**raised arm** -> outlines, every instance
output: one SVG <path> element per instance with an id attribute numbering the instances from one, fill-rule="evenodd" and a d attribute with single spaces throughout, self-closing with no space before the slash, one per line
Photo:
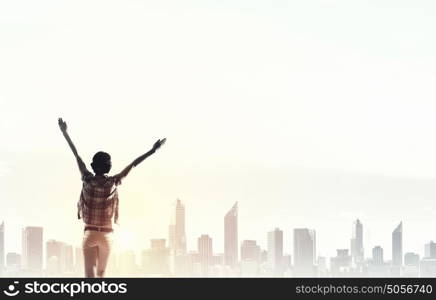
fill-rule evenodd
<path id="1" fill-rule="evenodd" d="M 85 164 L 79 155 L 75 146 L 68 134 L 67 129 L 67 125 L 65 121 L 64 122 L 62 118 L 58 118 L 58 122 L 60 129 L 68 143 L 77 161 L 79 169 L 83 177 L 86 173 L 90 173 L 87 169 Z"/>
<path id="2" fill-rule="evenodd" d="M 137 166 L 138 165 L 148 157 L 155 153 L 166 141 L 166 138 L 162 139 L 160 139 L 156 141 L 151 150 L 142 155 L 137 158 L 124 169 L 118 174 L 116 175 L 117 181 L 118 184 L 122 182 L 120 181 L 125 178 L 128 175 L 132 168 Z"/>

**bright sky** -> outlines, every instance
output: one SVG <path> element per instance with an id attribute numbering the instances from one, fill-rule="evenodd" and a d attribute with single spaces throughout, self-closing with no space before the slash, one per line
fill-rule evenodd
<path id="1" fill-rule="evenodd" d="M 156 154 L 129 175 L 121 189 L 121 229 L 137 247 L 148 246 L 148 238 L 167 237 L 171 204 L 179 196 L 187 206 L 188 247 L 195 250 L 197 237 L 204 233 L 212 235 L 215 252 L 223 252 L 223 216 L 236 200 L 240 203 L 240 239 L 256 239 L 266 248 L 266 232 L 280 226 L 285 232 L 285 252 L 291 252 L 292 228 L 307 227 L 317 230 L 318 255 L 333 255 L 336 248 L 348 248 L 353 218 L 360 218 L 364 226 L 366 256 L 376 244 L 384 247 L 387 259 L 391 253 L 391 233 L 400 220 L 404 221 L 404 250 L 423 253 L 424 243 L 436 238 L 436 191 L 436 143 L 433 137 L 436 127 L 436 42 L 433 37 L 436 26 L 436 3 L 432 1 L 332 1 L 239 1 L 235 0 L 215 1 L 1 1 L 0 6 L 0 219 L 5 219 L 7 228 L 7 251 L 20 251 L 20 227 L 27 225 L 44 225 L 45 239 L 54 238 L 79 245 L 82 227 L 76 216 L 75 208 L 81 185 L 73 156 L 57 127 L 57 117 L 67 120 L 70 134 L 84 160 L 88 163 L 97 150 L 111 152 L 115 172 L 149 149 L 157 138 L 167 137 L 167 144 Z"/>

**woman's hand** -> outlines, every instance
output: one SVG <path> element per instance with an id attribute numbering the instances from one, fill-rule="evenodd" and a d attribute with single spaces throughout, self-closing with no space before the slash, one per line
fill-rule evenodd
<path id="1" fill-rule="evenodd" d="M 59 118 L 58 120 L 58 124 L 61 131 L 64 133 L 67 131 L 67 125 L 65 121 L 64 122 L 62 118 Z"/>
<path id="2" fill-rule="evenodd" d="M 162 138 L 164 139 L 159 139 L 155 142 L 153 146 L 153 150 L 157 150 L 166 142 L 166 138 Z"/>

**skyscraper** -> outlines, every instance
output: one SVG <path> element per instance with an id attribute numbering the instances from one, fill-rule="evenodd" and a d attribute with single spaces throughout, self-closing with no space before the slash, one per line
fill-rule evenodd
<path id="1" fill-rule="evenodd" d="M 283 271 L 283 231 L 276 227 L 274 231 L 268 232 L 267 237 L 267 257 L 268 267 L 277 275 Z"/>
<path id="2" fill-rule="evenodd" d="M 46 268 L 48 273 L 54 275 L 64 275 L 68 272 L 73 271 L 73 250 L 72 246 L 62 242 L 54 240 L 50 240 L 46 242 Z"/>
<path id="3" fill-rule="evenodd" d="M 402 222 L 400 222 L 400 223 L 395 229 L 392 233 L 392 265 L 395 266 L 401 267 L 402 265 L 403 254 L 402 239 L 402 235 L 403 231 L 402 226 Z"/>
<path id="4" fill-rule="evenodd" d="M 42 271 L 43 254 L 43 227 L 25 227 L 22 231 L 22 268 L 27 271 Z"/>
<path id="5" fill-rule="evenodd" d="M 330 261 L 331 261 L 331 269 L 333 274 L 336 275 L 340 275 L 343 271 L 347 272 L 351 266 L 352 257 L 349 254 L 349 250 L 347 249 L 337 249 L 337 253 L 336 257 L 332 257 Z"/>
<path id="6" fill-rule="evenodd" d="M 255 240 L 245 240 L 242 242 L 241 249 L 241 261 L 252 261 L 260 263 L 261 255 L 261 251 L 260 247 Z"/>
<path id="7" fill-rule="evenodd" d="M 238 261 L 238 203 L 236 202 L 231 209 L 225 216 L 224 221 L 224 261 L 225 265 L 231 266 L 235 266 Z"/>
<path id="8" fill-rule="evenodd" d="M 151 245 L 150 249 L 144 250 L 142 253 L 142 266 L 144 273 L 151 274 L 159 276 L 166 276 L 170 274 L 169 248 L 166 247 L 166 239 L 151 239 L 150 241 Z"/>
<path id="9" fill-rule="evenodd" d="M 209 272 L 209 269 L 212 263 L 213 253 L 212 242 L 212 238 L 209 237 L 209 235 L 201 235 L 198 239 L 198 251 L 201 267 L 201 271 L 203 275 L 207 276 Z"/>
<path id="10" fill-rule="evenodd" d="M 295 274 L 300 275 L 314 275 L 314 263 L 316 255 L 316 234 L 314 230 L 310 230 L 306 228 L 299 228 L 294 230 L 294 270 Z"/>
<path id="11" fill-rule="evenodd" d="M 419 263 L 420 259 L 419 254 L 410 252 L 406 253 L 405 252 L 404 259 L 404 264 L 407 266 L 419 266 Z"/>
<path id="12" fill-rule="evenodd" d="M 381 265 L 384 263 L 383 252 L 383 248 L 380 246 L 375 246 L 372 251 L 372 255 L 373 263 L 376 265 Z"/>
<path id="13" fill-rule="evenodd" d="M 242 243 L 240 252 L 241 258 L 240 274 L 244 277 L 249 277 L 258 275 L 260 260 L 261 262 L 261 251 L 260 247 L 255 240 L 244 240 Z"/>
<path id="14" fill-rule="evenodd" d="M 186 254 L 186 243 L 185 220 L 185 207 L 182 203 L 180 199 L 177 199 L 175 206 L 174 217 L 174 224 L 169 225 L 169 247 L 174 250 L 175 255 L 182 255 Z"/>
<path id="15" fill-rule="evenodd" d="M 355 263 L 359 263 L 363 262 L 364 258 L 363 236 L 363 228 L 362 224 L 358 218 L 357 220 L 353 222 L 352 232 L 351 245 L 351 255 L 354 262 Z"/>
<path id="16" fill-rule="evenodd" d="M 5 255 L 4 238 L 4 220 L 0 226 L 0 274 L 5 267 Z"/>
<path id="17" fill-rule="evenodd" d="M 436 259 L 436 243 L 432 241 L 428 242 L 430 243 L 425 244 L 425 247 L 424 258 L 427 258 Z"/>
<path id="18" fill-rule="evenodd" d="M 63 254 L 62 256 L 63 252 L 64 243 L 54 240 L 50 240 L 46 242 L 46 266 L 47 272 L 51 275 L 60 275 L 63 270 L 62 271 L 63 262 L 62 260 L 64 259 Z"/>

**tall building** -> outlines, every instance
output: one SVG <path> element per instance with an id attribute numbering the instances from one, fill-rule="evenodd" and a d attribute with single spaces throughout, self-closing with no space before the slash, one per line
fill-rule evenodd
<path id="1" fill-rule="evenodd" d="M 5 255 L 4 234 L 5 230 L 4 232 L 5 225 L 4 227 L 4 220 L 0 226 L 0 274 L 5 267 Z"/>
<path id="2" fill-rule="evenodd" d="M 404 258 L 404 262 L 405 266 L 419 266 L 419 263 L 420 259 L 419 254 L 410 252 L 406 253 L 405 252 Z"/>
<path id="3" fill-rule="evenodd" d="M 252 261 L 260 263 L 261 257 L 261 251 L 260 247 L 255 240 L 245 240 L 242 242 L 241 249 L 241 261 Z"/>
<path id="4" fill-rule="evenodd" d="M 357 220 L 353 222 L 352 232 L 351 245 L 351 255 L 354 262 L 355 263 L 359 263 L 363 262 L 364 258 L 363 236 L 363 226 L 359 219 L 357 219 Z"/>
<path id="5" fill-rule="evenodd" d="M 224 221 L 224 261 L 225 265 L 231 266 L 235 266 L 238 261 L 238 203 L 236 202 L 231 209 L 225 216 Z"/>
<path id="6" fill-rule="evenodd" d="M 260 262 L 263 263 L 267 263 L 267 250 L 261 250 L 260 257 Z"/>
<path id="7" fill-rule="evenodd" d="M 403 243 L 402 238 L 403 234 L 402 223 L 401 221 L 400 223 L 395 229 L 392 233 L 392 265 L 395 266 L 401 267 L 402 265 L 403 253 Z"/>
<path id="8" fill-rule="evenodd" d="M 178 198 L 175 204 L 174 219 L 174 224 L 169 225 L 169 247 L 174 250 L 175 255 L 185 255 L 187 246 L 186 245 L 185 219 L 185 207 L 182 203 Z"/>
<path id="9" fill-rule="evenodd" d="M 267 237 L 267 257 L 268 267 L 277 275 L 283 271 L 283 231 L 276 227 L 274 231 L 268 232 Z"/>
<path id="10" fill-rule="evenodd" d="M 401 276 L 410 277 L 418 277 L 419 275 L 419 270 L 420 258 L 419 254 L 411 252 L 407 252 L 404 256 L 404 267 L 402 271 L 403 272 L 400 272 Z"/>
<path id="11" fill-rule="evenodd" d="M 170 274 L 170 266 L 169 262 L 170 256 L 170 249 L 166 247 L 166 239 L 151 239 L 150 241 L 151 245 L 150 249 L 144 250 L 142 253 L 142 268 L 145 273 L 154 275 L 159 276 L 166 276 Z"/>
<path id="12" fill-rule="evenodd" d="M 377 265 L 381 265 L 384 263 L 383 252 L 383 248 L 380 246 L 375 246 L 372 251 L 372 259 L 374 264 Z"/>
<path id="13" fill-rule="evenodd" d="M 294 270 L 295 274 L 300 275 L 314 275 L 314 264 L 316 255 L 316 234 L 314 230 L 310 230 L 306 228 L 298 228 L 294 230 Z"/>
<path id="14" fill-rule="evenodd" d="M 43 227 L 25 227 L 22 231 L 22 268 L 27 271 L 41 271 L 43 262 Z"/>
<path id="15" fill-rule="evenodd" d="M 428 242 L 430 243 L 425 244 L 425 247 L 424 258 L 427 258 L 436 259 L 436 243 L 432 241 Z"/>
<path id="16" fill-rule="evenodd" d="M 331 261 L 331 269 L 333 274 L 338 275 L 345 271 L 346 272 L 348 272 L 351 266 L 352 257 L 349 254 L 349 250 L 347 249 L 337 249 L 337 253 L 336 257 L 332 257 L 330 261 Z"/>
<path id="17" fill-rule="evenodd" d="M 419 273 L 420 277 L 436 277 L 436 259 L 427 258 L 423 258 L 420 262 L 419 269 Z"/>
<path id="18" fill-rule="evenodd" d="M 67 272 L 72 272 L 74 267 L 73 260 L 73 250 L 72 246 L 65 243 L 54 240 L 50 240 L 46 242 L 46 268 L 48 273 L 52 275 L 66 275 Z"/>
<path id="19" fill-rule="evenodd" d="M 207 276 L 209 272 L 209 268 L 211 267 L 212 263 L 213 253 L 213 249 L 212 238 L 209 237 L 209 235 L 201 235 L 198 239 L 198 251 L 201 267 L 201 271 L 202 275 Z"/>
<path id="20" fill-rule="evenodd" d="M 63 260 L 64 260 L 63 251 L 64 243 L 54 240 L 50 240 L 46 242 L 46 266 L 47 272 L 51 275 L 57 275 L 61 274 L 62 270 L 62 267 L 64 263 Z"/>

